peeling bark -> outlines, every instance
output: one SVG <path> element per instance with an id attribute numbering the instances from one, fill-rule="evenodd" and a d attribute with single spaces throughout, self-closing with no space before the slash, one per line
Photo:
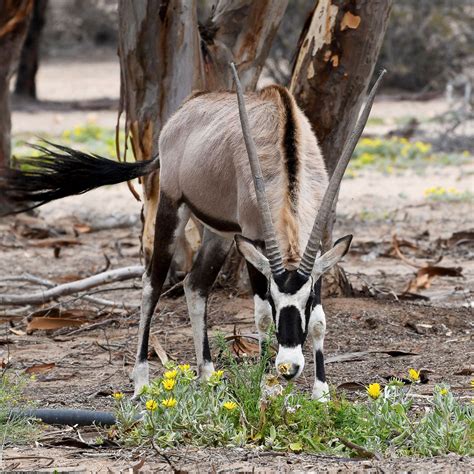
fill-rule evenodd
<path id="1" fill-rule="evenodd" d="M 10 101 L 9 82 L 14 70 L 14 66 L 17 60 L 28 28 L 28 24 L 33 6 L 33 0 L 2 0 L 0 3 L 0 166 L 8 166 L 11 150 L 11 135 Z"/>
<path id="2" fill-rule="evenodd" d="M 300 39 L 300 47 L 292 75 L 290 90 L 310 120 L 318 138 L 329 174 L 332 174 L 343 147 L 356 121 L 370 82 L 386 29 L 392 0 L 318 0 L 311 19 Z M 341 268 L 337 268 L 329 277 L 326 287 L 329 293 L 346 293 L 351 290 Z M 331 216 L 323 238 L 323 245 L 326 249 L 333 244 L 332 234 L 337 200 L 335 200 Z"/>

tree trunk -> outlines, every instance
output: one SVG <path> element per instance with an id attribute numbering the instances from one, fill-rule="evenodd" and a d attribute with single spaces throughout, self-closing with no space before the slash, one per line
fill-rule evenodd
<path id="1" fill-rule="evenodd" d="M 300 38 L 300 46 L 292 76 L 290 90 L 310 120 L 320 144 L 329 175 L 332 175 L 344 145 L 356 121 L 370 82 L 386 29 L 392 2 L 391 0 L 319 0 L 308 23 Z M 328 277 L 325 283 L 325 292 L 330 294 L 351 292 L 351 288 L 341 268 L 337 267 Z M 323 237 L 323 249 L 332 246 L 332 232 L 335 219 L 336 199 L 333 206 L 332 213 Z"/>
<path id="2" fill-rule="evenodd" d="M 46 15 L 46 11 L 48 0 L 35 0 L 33 11 L 27 35 L 22 48 L 15 86 L 15 94 L 31 98 L 36 100 L 36 78 L 39 62 L 40 43 L 41 35 L 45 23 Z"/>
<path id="3" fill-rule="evenodd" d="M 205 20 L 198 24 L 196 0 L 140 1 L 119 0 L 119 53 L 121 65 L 121 110 L 125 110 L 126 134 L 130 133 L 130 140 L 135 158 L 139 160 L 151 158 L 157 154 L 159 133 L 165 122 L 187 96 L 195 89 L 217 90 L 232 88 L 229 60 L 235 60 L 245 88 L 254 89 L 274 36 L 285 11 L 287 0 L 223 0 L 207 14 Z M 153 239 L 159 186 L 158 175 L 151 175 L 143 182 L 144 196 L 142 245 L 146 261 L 150 258 L 153 248 Z M 177 263 L 182 271 L 189 271 L 192 260 L 192 252 L 186 242 L 178 242 Z"/>
<path id="4" fill-rule="evenodd" d="M 0 3 L 0 167 L 8 167 L 11 150 L 11 139 L 10 135 L 11 131 L 10 105 L 9 82 L 14 70 L 14 65 L 17 59 L 28 28 L 28 24 L 33 4 L 33 0 L 2 0 Z"/>

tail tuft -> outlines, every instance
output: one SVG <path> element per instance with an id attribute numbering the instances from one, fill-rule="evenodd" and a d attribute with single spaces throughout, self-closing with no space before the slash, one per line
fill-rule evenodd
<path id="1" fill-rule="evenodd" d="M 143 176 L 159 168 L 159 159 L 129 163 L 113 161 L 94 154 L 90 155 L 70 148 L 52 143 L 45 142 L 55 149 L 49 149 L 39 145 L 31 145 L 32 148 L 42 153 L 41 156 L 21 159 L 20 169 L 6 168 L 0 168 L 0 216 L 4 207 L 6 215 L 21 212 L 38 207 L 45 203 L 71 195 L 81 194 L 100 186 L 115 184 Z"/>

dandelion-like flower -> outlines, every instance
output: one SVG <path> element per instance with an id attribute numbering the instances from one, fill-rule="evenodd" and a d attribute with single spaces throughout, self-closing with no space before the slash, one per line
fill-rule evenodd
<path id="1" fill-rule="evenodd" d="M 472 389 L 473 387 L 474 389 L 474 379 L 472 380 L 471 380 L 470 384 Z"/>
<path id="2" fill-rule="evenodd" d="M 158 408 L 158 404 L 155 400 L 151 399 L 146 402 L 145 406 L 148 411 L 154 411 Z"/>
<path id="3" fill-rule="evenodd" d="M 164 407 L 168 408 L 172 408 L 177 404 L 177 400 L 174 398 L 170 397 L 161 401 L 161 403 Z"/>
<path id="4" fill-rule="evenodd" d="M 177 376 L 178 372 L 175 368 L 174 370 L 170 370 L 165 372 L 163 375 L 165 379 L 175 379 Z"/>
<path id="5" fill-rule="evenodd" d="M 236 403 L 231 401 L 228 401 L 224 403 L 223 406 L 226 410 L 231 411 L 235 410 L 237 408 L 237 404 Z"/>
<path id="6" fill-rule="evenodd" d="M 441 388 L 439 392 L 441 396 L 444 396 L 448 394 L 448 389 L 446 388 Z"/>
<path id="7" fill-rule="evenodd" d="M 376 399 L 379 398 L 382 392 L 381 387 L 379 383 L 371 383 L 367 388 L 367 393 L 372 399 Z"/>
<path id="8" fill-rule="evenodd" d="M 279 364 L 277 369 L 278 369 L 279 374 L 284 375 L 290 374 L 289 373 L 291 367 L 290 363 L 281 363 L 283 364 Z"/>
<path id="9" fill-rule="evenodd" d="M 410 370 L 409 368 L 409 377 L 411 381 L 415 382 L 419 382 L 420 380 L 420 371 L 414 370 L 416 369 L 411 368 Z"/>
<path id="10" fill-rule="evenodd" d="M 113 398 L 117 401 L 121 401 L 124 397 L 124 394 L 121 392 L 116 392 L 112 394 Z"/>
<path id="11" fill-rule="evenodd" d="M 162 384 L 165 389 L 166 390 L 170 391 L 173 389 L 176 384 L 176 379 L 172 378 L 170 378 L 162 381 Z"/>
<path id="12" fill-rule="evenodd" d="M 186 372 L 190 370 L 190 365 L 188 364 L 182 364 L 178 366 L 179 370 L 182 372 Z"/>

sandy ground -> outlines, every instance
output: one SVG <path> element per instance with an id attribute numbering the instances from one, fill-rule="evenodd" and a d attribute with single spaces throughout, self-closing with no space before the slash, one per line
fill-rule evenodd
<path id="1" fill-rule="evenodd" d="M 324 302 L 329 321 L 325 347 L 327 357 L 368 349 L 410 351 L 412 355 L 392 357 L 382 353 L 373 353 L 356 360 L 327 363 L 328 380 L 335 388 L 346 382 L 370 383 L 390 375 L 402 376 L 410 366 L 429 370 L 429 382 L 416 388 L 420 396 L 431 394 L 436 383 L 447 382 L 459 397 L 470 398 L 469 375 L 456 375 L 463 369 L 465 374 L 472 372 L 472 305 L 474 293 L 474 227 L 472 202 L 430 202 L 423 195 L 423 190 L 436 185 L 474 191 L 474 166 L 466 165 L 459 168 L 450 167 L 427 169 L 423 176 L 408 174 L 385 176 L 375 172 L 344 180 L 338 208 L 337 236 L 352 232 L 355 236 L 353 246 L 343 265 L 353 286 L 370 297 L 328 299 Z M 0 312 L 7 322 L 1 325 L 0 358 L 8 359 L 14 369 L 21 370 L 43 363 L 55 364 L 28 387 L 27 395 L 41 406 L 61 406 L 106 409 L 111 406 L 111 392 L 118 389 L 130 393 L 131 385 L 128 376 L 133 363 L 138 311 L 95 307 L 82 301 L 71 302 L 69 298 L 62 308 L 73 307 L 81 311 L 79 316 L 85 323 L 77 333 L 74 328 L 26 333 L 27 317 L 35 308 L 27 309 L 17 318 L 8 310 Z M 5 276 L 26 272 L 58 282 L 90 275 L 102 270 L 108 265 L 113 268 L 139 263 L 139 224 L 125 228 L 77 234 L 77 224 L 89 223 L 120 214 L 136 218 L 141 208 L 124 185 L 105 188 L 44 206 L 35 221 L 26 221 L 22 217 L 0 220 L 0 275 Z M 315 470 L 319 472 L 353 472 L 361 470 L 372 472 L 474 472 L 473 459 L 451 456 L 426 460 L 412 459 L 356 460 L 281 453 L 259 453 L 242 450 L 208 450 L 178 449 L 169 451 L 172 467 L 154 452 L 146 449 L 78 448 L 56 443 L 71 437 L 78 438 L 78 432 L 59 428 L 56 434 L 43 434 L 33 446 L 9 446 L 3 450 L 3 469 L 116 472 L 135 467 L 143 460 L 142 471 L 181 469 L 199 471 L 269 470 L 276 471 Z M 29 109 L 20 103 L 13 115 L 13 133 L 28 131 L 57 133 L 85 121 L 92 114 L 99 125 L 115 126 L 116 110 L 69 110 L 63 102 L 71 99 L 85 101 L 107 98 L 112 105 L 118 96 L 118 66 L 116 60 L 80 63 L 49 62 L 43 65 L 39 77 L 39 96 L 46 104 Z M 182 362 L 194 360 L 190 325 L 182 296 L 162 299 L 152 328 L 169 355 Z M 209 320 L 212 334 L 218 329 L 230 334 L 235 327 L 245 333 L 254 332 L 251 300 L 240 291 L 218 285 L 210 301 Z M 399 302 L 394 297 L 401 294 L 417 269 L 393 257 L 391 240 L 394 233 L 413 244 L 414 249 L 403 247 L 403 253 L 420 265 L 442 258 L 438 265 L 462 268 L 462 277 L 435 277 L 430 288 L 418 292 L 427 298 Z M 115 290 L 97 294 L 103 298 L 139 304 L 141 283 L 137 280 L 115 285 Z M 376 103 L 372 115 L 395 118 L 407 115 L 407 104 L 382 100 Z M 410 104 L 409 112 L 421 118 L 443 112 L 447 106 L 442 100 Z M 312 360 L 308 357 L 308 366 L 298 384 L 309 391 L 312 381 Z M 29 292 L 34 287 L 0 283 L 0 292 Z M 74 245 L 45 245 L 46 239 L 59 236 L 75 239 Z M 155 356 L 151 360 L 153 374 L 163 370 Z M 465 239 L 450 239 L 458 231 L 472 232 Z"/>

